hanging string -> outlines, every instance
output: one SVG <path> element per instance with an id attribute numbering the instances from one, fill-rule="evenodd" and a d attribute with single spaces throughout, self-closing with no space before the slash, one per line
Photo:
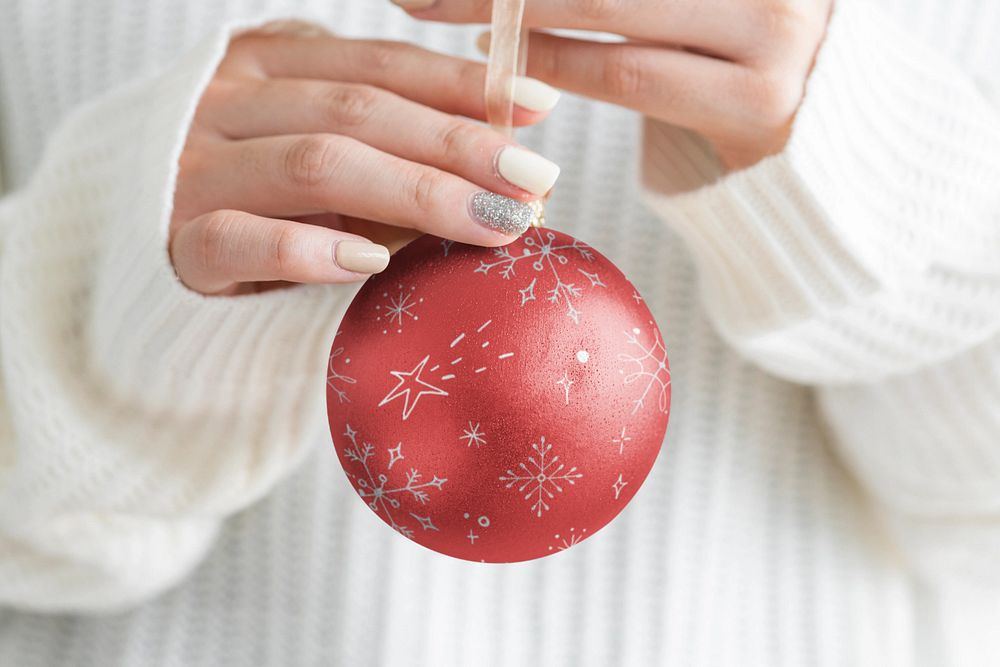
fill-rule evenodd
<path id="1" fill-rule="evenodd" d="M 513 98 L 514 76 L 524 76 L 526 68 L 528 40 L 528 29 L 523 27 L 523 16 L 526 0 L 494 0 L 491 21 L 491 38 L 488 57 L 485 90 L 486 119 L 494 129 L 509 138 L 513 138 Z M 538 199 L 529 203 L 535 214 L 530 226 L 541 227 L 545 223 L 544 200 Z"/>
<path id="2" fill-rule="evenodd" d="M 526 67 L 527 30 L 522 28 L 522 23 L 525 0 L 494 0 L 492 12 L 491 35 L 488 57 L 485 90 L 486 114 L 488 121 L 494 129 L 507 137 L 512 137 L 513 133 L 512 121 L 513 117 L 513 88 L 515 75 L 523 75 Z"/>

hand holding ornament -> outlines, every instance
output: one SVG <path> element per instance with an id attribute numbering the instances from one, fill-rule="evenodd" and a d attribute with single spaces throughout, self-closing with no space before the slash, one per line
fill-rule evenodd
<path id="1" fill-rule="evenodd" d="M 390 254 L 424 232 L 469 244 L 498 247 L 512 241 L 527 227 L 533 213 L 527 204 L 549 191 L 560 171 L 556 165 L 473 120 L 484 120 L 484 65 L 389 41 L 344 39 L 316 31 L 300 34 L 257 31 L 235 38 L 199 103 L 182 155 L 170 231 L 170 253 L 177 275 L 188 287 L 206 294 L 232 295 L 300 283 L 337 283 L 359 281 L 385 268 Z M 522 126 L 539 122 L 555 104 L 559 93 L 539 81 L 517 80 L 515 123 Z"/>
<path id="2" fill-rule="evenodd" d="M 780 150 L 786 145 L 811 66 L 824 33 L 833 0 L 531 0 L 526 3 L 524 25 L 532 29 L 526 73 L 561 89 L 631 108 L 651 117 L 700 133 L 713 147 L 725 167 L 732 169 L 747 167 Z M 458 23 L 489 23 L 492 0 L 393 0 L 417 18 Z M 591 41 L 541 32 L 553 28 L 613 33 L 626 38 L 621 42 Z"/>

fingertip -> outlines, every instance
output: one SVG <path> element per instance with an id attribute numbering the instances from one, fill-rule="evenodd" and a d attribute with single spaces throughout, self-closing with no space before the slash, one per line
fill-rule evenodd
<path id="1" fill-rule="evenodd" d="M 336 263 L 340 268 L 360 274 L 372 274 L 381 272 L 388 266 L 390 257 L 389 249 L 382 245 L 366 241 L 340 240 L 335 243 L 333 255 Z"/>
<path id="2" fill-rule="evenodd" d="M 513 100 L 514 104 L 528 111 L 543 114 L 547 113 L 553 109 L 559 101 L 561 94 L 559 90 L 540 80 L 525 76 L 515 76 L 513 86 Z"/>
<path id="3" fill-rule="evenodd" d="M 484 31 L 478 35 L 475 41 L 475 46 L 484 56 L 488 55 L 491 39 L 491 31 Z"/>
<path id="4" fill-rule="evenodd" d="M 437 0 L 391 0 L 394 4 L 408 12 L 415 11 L 424 10 L 429 8 L 436 4 Z"/>
<path id="5" fill-rule="evenodd" d="M 530 126 L 539 123 L 549 116 L 549 111 L 534 111 L 515 105 L 513 111 L 512 124 L 517 127 L 521 127 Z"/>
<path id="6" fill-rule="evenodd" d="M 521 189 L 539 196 L 544 196 L 552 187 L 556 181 L 561 171 L 560 167 L 554 162 L 545 158 L 540 155 L 520 146 L 511 144 L 501 148 L 494 160 L 495 168 L 499 176 L 508 183 Z"/>
<path id="7" fill-rule="evenodd" d="M 510 244 L 518 240 L 525 232 L 520 232 L 520 233 L 508 235 L 504 235 L 500 236 L 498 241 L 487 247 L 502 247 Z"/>
<path id="8" fill-rule="evenodd" d="M 514 77 L 512 96 L 515 107 L 515 125 L 529 125 L 541 121 L 557 104 L 562 94 L 559 90 L 540 80 L 530 77 L 519 75 Z M 478 35 L 475 41 L 476 48 L 483 56 L 488 56 L 491 42 L 491 31 L 484 31 Z"/>
<path id="9" fill-rule="evenodd" d="M 477 191 L 468 199 L 468 213 L 479 231 L 472 242 L 477 245 L 492 247 L 505 245 L 512 242 L 530 226 L 535 216 L 535 209 L 529 204 L 490 191 Z"/>

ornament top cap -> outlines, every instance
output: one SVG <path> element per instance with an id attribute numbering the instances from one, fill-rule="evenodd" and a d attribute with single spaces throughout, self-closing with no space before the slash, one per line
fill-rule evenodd
<path id="1" fill-rule="evenodd" d="M 545 222 L 544 200 L 540 199 L 528 203 L 532 210 L 533 216 L 529 226 L 534 227 L 543 227 Z"/>

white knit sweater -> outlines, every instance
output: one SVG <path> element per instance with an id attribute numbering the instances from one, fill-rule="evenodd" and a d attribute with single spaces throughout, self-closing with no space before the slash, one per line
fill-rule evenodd
<path id="1" fill-rule="evenodd" d="M 326 430 L 322 389 L 328 345 L 358 285 L 301 287 L 236 298 L 204 298 L 180 286 L 168 264 L 166 232 L 177 158 L 197 99 L 234 30 L 277 16 L 315 20 L 342 34 L 405 39 L 469 57 L 475 28 L 419 24 L 384 0 L 0 0 L 0 149 L 7 193 L 0 204 L 0 605 L 0 665 L 688 665 L 979 665 L 1000 661 L 1000 295 L 1000 4 L 988 0 L 838 1 L 786 151 L 742 172 L 724 175 L 702 141 L 615 107 L 568 96 L 544 124 L 518 137 L 565 168 L 548 210 L 550 222 L 609 255 L 641 290 L 663 329 L 673 368 L 674 405 L 664 450 L 642 491 L 614 523 L 577 547 L 541 561 L 502 566 L 461 562 L 425 550 L 388 530 L 356 497 L 340 470 Z"/>

